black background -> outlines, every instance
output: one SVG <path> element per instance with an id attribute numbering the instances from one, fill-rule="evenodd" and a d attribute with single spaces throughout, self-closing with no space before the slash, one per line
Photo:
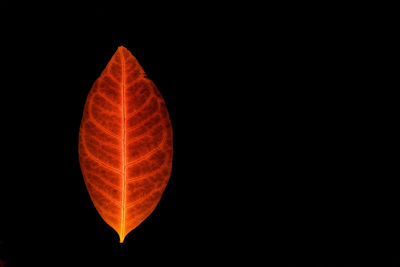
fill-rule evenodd
<path id="1" fill-rule="evenodd" d="M 364 78 L 358 68 L 368 61 L 358 39 L 362 37 L 358 21 L 349 19 L 345 26 L 324 18 L 329 15 L 326 9 L 314 18 L 297 14 L 295 7 L 281 9 L 234 6 L 208 7 L 150 6 L 144 7 L 133 4 L 62 6 L 18 6 L 6 3 L 1 11 L 4 29 L 1 35 L 1 100 L 3 144 L 3 165 L 0 183 L 0 258 L 19 266 L 76 266 L 128 266 L 160 262 L 179 265 L 240 263 L 248 265 L 272 262 L 276 263 L 345 264 L 352 266 L 373 260 L 393 260 L 398 232 L 393 209 L 396 198 L 390 179 L 371 158 L 376 146 L 372 141 L 376 127 L 372 125 L 379 103 L 370 89 L 360 84 Z M 123 245 L 119 244 L 118 235 L 100 218 L 90 200 L 80 170 L 77 151 L 79 126 L 86 97 L 93 83 L 121 44 L 130 50 L 162 93 L 170 113 L 174 134 L 174 159 L 171 179 L 157 208 L 149 218 L 127 236 Z M 385 256 L 378 256 L 378 249 L 386 250 Z M 350 12 L 340 18 L 352 18 Z"/>

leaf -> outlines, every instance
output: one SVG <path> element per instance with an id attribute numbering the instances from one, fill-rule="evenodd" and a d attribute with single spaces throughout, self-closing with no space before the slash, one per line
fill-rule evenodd
<path id="1" fill-rule="evenodd" d="M 172 130 L 169 115 L 164 100 L 153 82 L 145 77 L 145 73 L 134 56 L 124 47 L 120 46 L 115 53 L 100 76 L 95 82 L 87 97 L 80 128 L 79 137 L 79 161 L 87 189 L 96 209 L 104 220 L 108 224 L 119 234 L 121 244 L 127 234 L 134 229 L 151 214 L 159 202 L 170 176 L 172 163 Z"/>

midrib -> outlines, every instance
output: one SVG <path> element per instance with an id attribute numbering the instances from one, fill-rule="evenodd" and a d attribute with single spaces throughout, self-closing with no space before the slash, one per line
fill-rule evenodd
<path id="1" fill-rule="evenodd" d="M 126 120 L 125 93 L 125 62 L 123 54 L 121 50 L 123 49 L 120 49 L 121 64 L 122 66 L 121 70 L 122 72 L 122 83 L 121 81 L 122 87 L 122 193 L 121 222 L 121 226 L 120 243 L 122 243 L 124 239 L 125 235 L 125 224 L 126 202 Z"/>

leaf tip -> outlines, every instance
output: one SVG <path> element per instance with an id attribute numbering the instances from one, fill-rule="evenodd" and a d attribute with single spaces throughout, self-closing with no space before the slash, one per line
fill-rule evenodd
<path id="1" fill-rule="evenodd" d="M 125 47 L 121 45 L 122 46 L 119 46 L 117 50 L 122 51 L 127 50 L 127 48 L 125 48 Z"/>

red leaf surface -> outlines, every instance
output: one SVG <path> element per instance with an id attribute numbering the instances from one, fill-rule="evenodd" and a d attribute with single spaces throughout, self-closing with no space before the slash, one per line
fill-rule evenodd
<path id="1" fill-rule="evenodd" d="M 164 100 L 153 82 L 145 77 L 145 73 L 134 56 L 125 48 L 120 46 L 117 50 L 101 75 L 95 82 L 87 98 L 81 123 L 79 135 L 79 160 L 85 183 L 94 205 L 101 216 L 119 235 L 121 244 L 126 235 L 135 228 L 150 215 L 157 205 L 169 180 L 172 163 L 172 130 L 169 115 Z"/>

